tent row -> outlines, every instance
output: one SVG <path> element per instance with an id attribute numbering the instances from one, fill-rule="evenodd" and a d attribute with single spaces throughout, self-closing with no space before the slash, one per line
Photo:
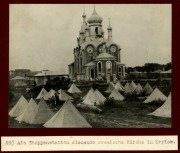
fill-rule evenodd
<path id="1" fill-rule="evenodd" d="M 42 97 L 46 100 L 50 99 L 56 96 L 60 97 L 59 98 L 59 100 L 64 101 L 66 101 L 68 99 L 74 99 L 69 95 L 65 92 L 65 91 L 61 89 L 57 92 L 56 91 L 52 89 L 48 92 L 43 88 L 42 89 L 39 94 L 36 98 L 37 99 L 41 99 Z M 80 89 L 74 84 L 72 84 L 70 88 L 68 90 L 69 93 L 73 94 L 77 93 L 81 93 Z"/>
<path id="2" fill-rule="evenodd" d="M 150 83 L 146 83 L 145 87 L 143 89 L 139 82 L 137 85 L 132 81 L 129 83 L 128 81 L 123 88 L 123 86 L 119 81 L 115 84 L 111 82 L 110 83 L 106 91 L 105 92 L 109 93 L 115 89 L 119 91 L 124 93 L 125 94 L 134 94 L 139 95 L 143 93 L 145 95 L 150 95 L 152 93 L 153 89 L 149 84 Z"/>
<path id="3" fill-rule="evenodd" d="M 97 88 L 95 91 L 92 87 L 88 92 L 83 98 L 83 102 L 82 102 L 83 104 L 92 106 L 97 105 L 103 105 L 106 100 L 106 99 Z M 115 89 L 112 91 L 111 92 L 109 96 L 109 99 L 111 99 L 111 98 L 115 100 L 123 101 L 125 99 L 123 95 L 121 95 L 121 93 L 116 89 Z"/>
<path id="4" fill-rule="evenodd" d="M 71 128 L 91 128 L 91 126 L 71 102 L 71 100 L 69 99 L 65 102 L 58 112 L 54 114 L 48 106 L 45 101 L 44 98 L 41 98 L 40 102 L 38 104 L 31 98 L 29 102 L 22 96 L 21 96 L 19 100 L 9 113 L 9 114 L 11 117 L 15 117 L 16 120 L 20 122 L 25 122 L 29 124 L 43 124 L 44 127 L 61 128 L 66 127 Z"/>

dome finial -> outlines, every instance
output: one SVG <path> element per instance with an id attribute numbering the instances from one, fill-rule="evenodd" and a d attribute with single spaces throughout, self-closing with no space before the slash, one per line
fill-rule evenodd
<path id="1" fill-rule="evenodd" d="M 85 6 L 83 4 L 83 13 L 82 17 L 85 18 L 86 18 L 85 10 Z"/>
<path id="2" fill-rule="evenodd" d="M 95 3 L 94 5 L 94 9 L 93 13 L 96 13 Z"/>
<path id="3" fill-rule="evenodd" d="M 109 23 L 108 30 L 112 30 L 112 28 L 110 22 L 110 17 L 109 19 Z"/>

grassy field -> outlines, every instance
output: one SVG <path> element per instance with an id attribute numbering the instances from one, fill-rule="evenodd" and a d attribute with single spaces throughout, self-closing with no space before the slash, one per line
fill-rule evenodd
<path id="1" fill-rule="evenodd" d="M 85 110 L 81 108 L 77 108 L 86 119 L 91 125 L 94 128 L 170 128 L 171 126 L 171 119 L 158 117 L 147 115 L 147 114 L 152 112 L 162 105 L 163 104 L 162 102 L 149 104 L 143 104 L 142 101 L 144 101 L 139 99 L 135 96 L 128 96 L 123 102 L 111 100 L 107 100 L 106 104 L 102 106 L 98 107 L 103 110 L 102 111 L 101 113 L 93 112 L 95 111 Z M 43 126 L 41 125 L 31 125 L 24 123 L 19 123 L 13 118 L 9 117 L 9 127 L 12 128 L 43 128 Z M 82 102 L 82 97 L 87 93 L 90 88 L 90 86 L 86 85 L 88 86 L 81 86 L 80 89 L 84 92 L 80 95 L 75 96 L 73 104 L 76 106 L 78 103 Z M 14 96 L 10 98 L 9 105 L 9 110 L 13 107 L 22 93 L 15 93 L 17 92 L 13 90 Z M 54 113 L 58 111 L 61 108 L 62 104 L 56 105 L 51 103 L 47 103 Z M 107 88 L 107 86 L 98 86 L 99 91 L 107 98 L 110 95 L 104 92 Z M 167 91 L 171 89 L 161 86 L 161 91 L 167 96 L 170 91 Z"/>

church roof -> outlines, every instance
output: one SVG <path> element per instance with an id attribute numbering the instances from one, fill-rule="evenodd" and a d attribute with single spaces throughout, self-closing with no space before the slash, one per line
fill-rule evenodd
<path id="1" fill-rule="evenodd" d="M 113 60 L 117 59 L 113 56 L 105 52 L 100 54 L 96 57 L 96 60 Z"/>
<path id="2" fill-rule="evenodd" d="M 51 76 L 59 76 L 64 75 L 62 73 L 55 71 L 43 71 L 35 75 L 34 76 L 34 77 L 38 77 Z"/>
<path id="3" fill-rule="evenodd" d="M 94 61 L 92 61 L 90 62 L 83 66 L 87 67 L 94 66 L 96 65 Z"/>
<path id="4" fill-rule="evenodd" d="M 87 21 L 89 24 L 96 23 L 100 23 L 101 24 L 103 20 L 101 16 L 98 15 L 94 7 L 94 10 L 92 14 L 88 19 Z"/>

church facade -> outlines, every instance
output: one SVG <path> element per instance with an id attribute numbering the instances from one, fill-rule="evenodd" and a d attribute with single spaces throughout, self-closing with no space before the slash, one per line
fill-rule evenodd
<path id="1" fill-rule="evenodd" d="M 94 7 L 94 10 L 91 16 L 86 20 L 86 18 L 85 11 L 82 16 L 83 18 L 83 23 L 79 32 L 79 36 L 77 38 L 77 45 L 74 49 L 73 51 L 74 57 L 74 62 L 68 65 L 69 73 L 69 77 L 74 80 L 83 80 L 87 81 L 102 80 L 110 79 L 111 80 L 114 78 L 123 78 L 125 75 L 125 65 L 121 63 L 121 49 L 119 45 L 113 41 L 112 36 L 112 28 L 109 20 L 109 25 L 107 29 L 108 34 L 108 38 L 106 40 L 104 37 L 104 32 L 102 22 L 103 20 L 101 16 L 99 16 Z"/>

